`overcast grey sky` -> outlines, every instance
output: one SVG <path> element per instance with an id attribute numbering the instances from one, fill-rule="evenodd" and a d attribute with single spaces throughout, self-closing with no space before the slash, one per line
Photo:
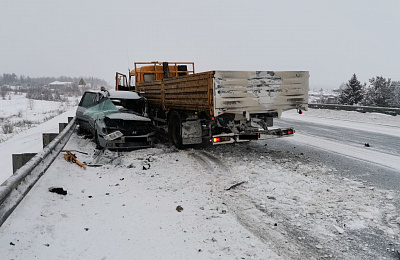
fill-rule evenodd
<path id="1" fill-rule="evenodd" d="M 367 82 L 370 77 L 381 76 L 400 81 L 400 0 L 258 0 L 170 0 L 112 0 L 0 0 L 0 73 L 12 73 L 34 77 L 39 76 L 92 76 L 102 78 L 113 84 L 115 71 L 126 73 L 135 61 L 193 61 L 197 72 L 213 70 L 310 70 L 310 84 L 312 88 L 338 87 L 342 82 L 347 82 L 355 72 L 361 82 Z"/>

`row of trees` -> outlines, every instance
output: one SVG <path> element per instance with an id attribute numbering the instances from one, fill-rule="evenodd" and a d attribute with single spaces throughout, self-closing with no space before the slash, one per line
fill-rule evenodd
<path id="1" fill-rule="evenodd" d="M 392 82 L 390 78 L 388 79 L 382 77 L 382 76 L 370 79 L 369 78 L 370 85 L 368 86 L 365 84 L 367 83 L 361 84 L 357 77 L 355 73 L 350 80 L 346 84 L 342 84 L 340 88 L 339 100 L 339 104 L 348 105 L 361 105 L 366 106 L 389 107 L 400 107 L 400 82 Z"/>
<path id="2" fill-rule="evenodd" d="M 42 88 L 30 88 L 27 93 L 26 96 L 26 98 L 31 99 L 41 100 L 54 101 L 67 101 L 67 99 L 66 95 L 60 95 L 60 92 L 58 91 L 51 91 L 50 89 Z M 78 93 L 80 93 L 79 90 Z"/>
<path id="3" fill-rule="evenodd" d="M 26 98 L 31 99 L 41 100 L 56 101 L 66 101 L 67 97 L 71 97 L 73 96 L 77 97 L 82 95 L 82 90 L 78 88 L 77 84 L 73 84 L 67 87 L 63 87 L 59 89 L 51 89 L 45 86 L 41 87 L 24 87 L 20 86 L 16 87 L 10 87 L 6 85 L 0 87 L 0 96 L 4 101 L 8 96 L 8 99 L 11 99 L 10 93 L 14 93 L 15 96 L 22 93 L 26 93 Z"/>
<path id="4" fill-rule="evenodd" d="M 55 81 L 68 82 L 73 82 L 78 84 L 81 78 L 81 77 L 68 77 L 64 76 L 56 77 L 31 77 L 22 75 L 18 76 L 14 73 L 9 74 L 4 72 L 0 77 L 0 86 L 5 85 L 13 86 L 30 87 L 41 87 L 49 84 Z M 82 77 L 87 84 L 91 84 L 93 86 L 106 86 L 108 85 L 105 80 L 91 77 Z"/>

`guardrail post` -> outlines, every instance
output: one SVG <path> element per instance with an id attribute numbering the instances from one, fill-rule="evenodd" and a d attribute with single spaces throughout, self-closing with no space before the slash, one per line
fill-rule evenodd
<path id="1" fill-rule="evenodd" d="M 58 136 L 58 133 L 44 133 L 42 134 L 43 144 L 43 148 L 44 148 L 53 140 Z"/>
<path id="2" fill-rule="evenodd" d="M 65 129 L 65 127 L 69 124 L 67 123 L 59 123 L 59 133 L 63 132 L 61 131 Z"/>
<path id="3" fill-rule="evenodd" d="M 20 168 L 24 165 L 32 158 L 37 154 L 35 153 L 25 153 L 21 154 L 12 154 L 13 173 L 13 174 Z"/>

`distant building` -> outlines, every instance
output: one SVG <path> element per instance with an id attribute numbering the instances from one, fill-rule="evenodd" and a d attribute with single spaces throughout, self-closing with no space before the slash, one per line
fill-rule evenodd
<path id="1" fill-rule="evenodd" d="M 74 83 L 72 82 L 65 82 L 55 81 L 53 82 L 48 85 L 50 89 L 56 90 L 60 90 L 61 88 L 61 90 L 66 89 L 72 87 Z"/>
<path id="2" fill-rule="evenodd" d="M 310 91 L 309 94 L 309 103 L 320 104 L 338 104 L 338 100 L 339 92 L 338 90 L 333 90 L 331 91 Z"/>
<path id="3" fill-rule="evenodd" d="M 323 94 L 323 103 L 326 104 L 338 104 L 338 95 L 333 93 L 331 94 Z"/>
<path id="4" fill-rule="evenodd" d="M 321 99 L 322 94 L 321 92 L 311 91 L 310 90 L 308 94 L 309 98 L 309 103 L 320 104 L 322 103 L 322 97 Z"/>

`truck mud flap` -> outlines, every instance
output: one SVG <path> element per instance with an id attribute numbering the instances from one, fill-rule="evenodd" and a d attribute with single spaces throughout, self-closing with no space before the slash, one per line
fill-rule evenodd
<path id="1" fill-rule="evenodd" d="M 201 124 L 199 120 L 195 120 L 197 121 L 190 121 L 182 122 L 182 141 L 183 145 L 196 144 L 201 144 L 202 142 L 202 131 Z"/>

